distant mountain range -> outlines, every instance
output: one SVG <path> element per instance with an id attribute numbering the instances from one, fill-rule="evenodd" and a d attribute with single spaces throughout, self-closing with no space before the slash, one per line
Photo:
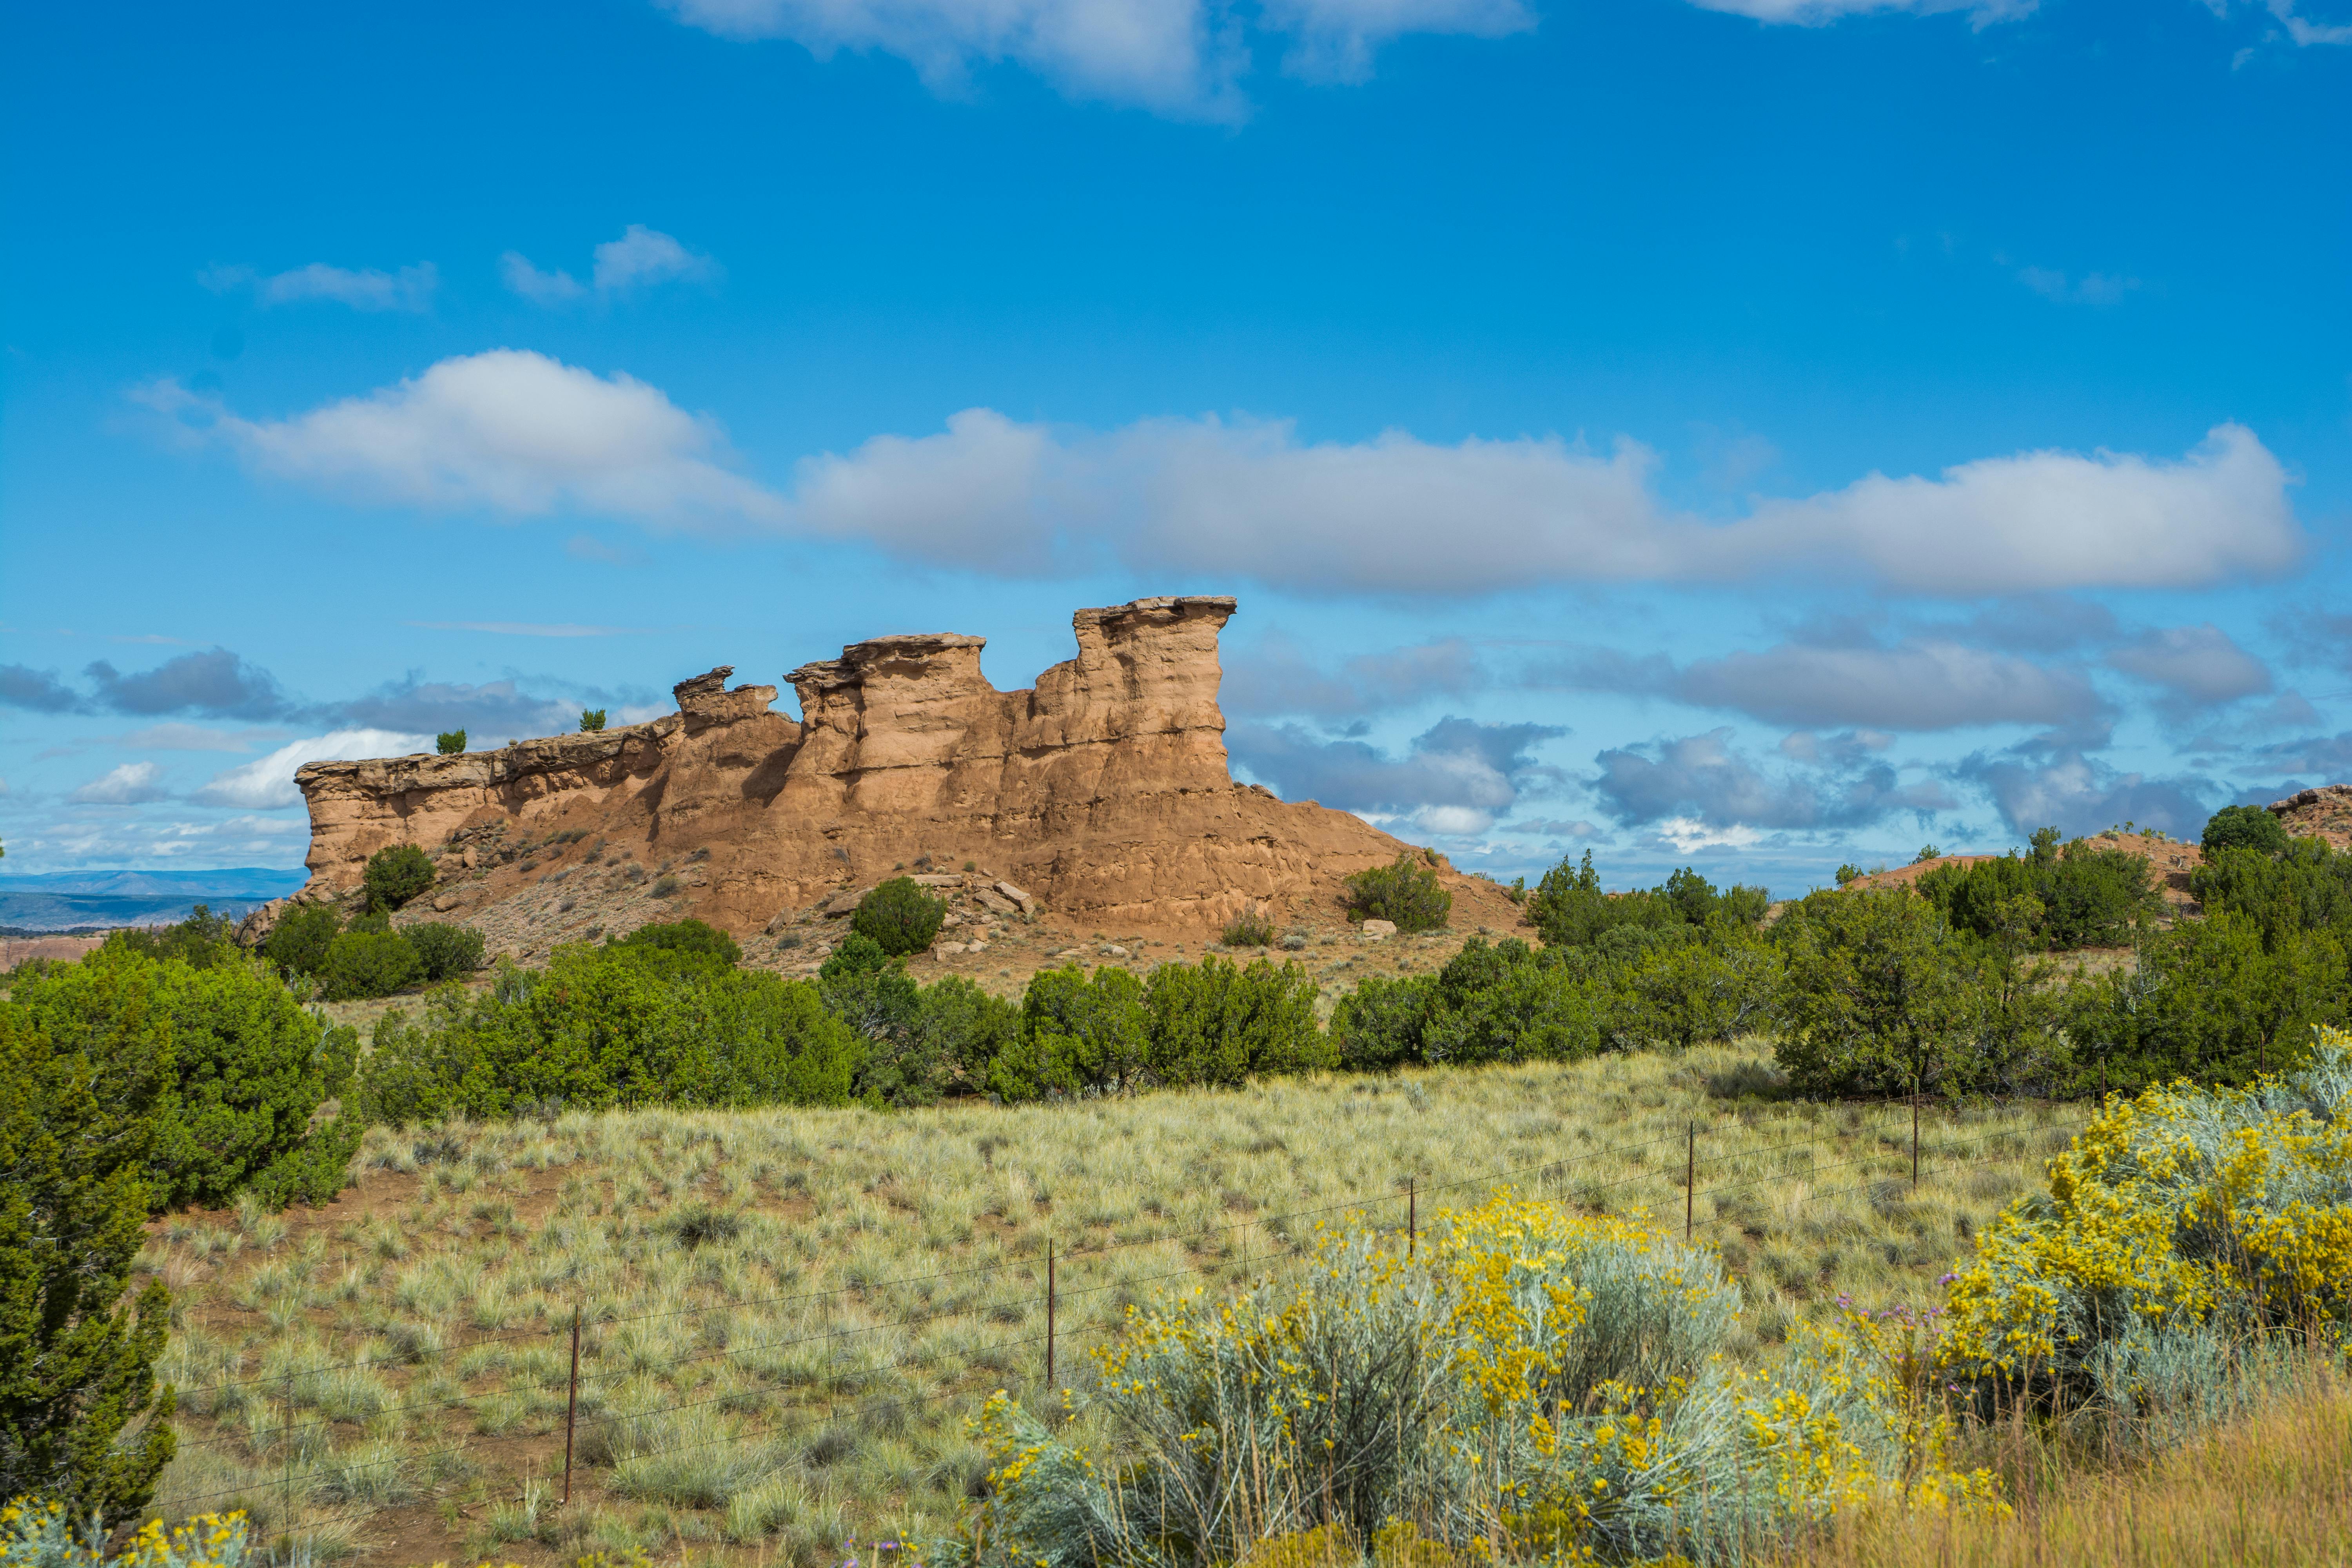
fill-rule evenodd
<path id="1" fill-rule="evenodd" d="M 78 927 L 167 923 L 185 918 L 196 903 L 207 904 L 215 912 L 239 915 L 264 902 L 296 891 L 309 878 L 305 870 L 243 868 L 214 870 L 98 869 L 21 876 L 0 875 L 0 927 L 29 931 L 61 931 Z"/>

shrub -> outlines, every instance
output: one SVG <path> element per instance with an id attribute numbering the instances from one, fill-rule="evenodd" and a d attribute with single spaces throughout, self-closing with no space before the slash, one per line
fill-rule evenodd
<path id="1" fill-rule="evenodd" d="M 263 954 L 292 974 L 315 975 L 324 968 L 328 949 L 341 929 L 341 921 L 332 906 L 315 904 L 297 907 L 285 912 L 260 945 Z"/>
<path id="2" fill-rule="evenodd" d="M 2224 807 L 2210 817 L 2201 836 L 2201 851 L 2210 857 L 2223 849 L 2242 848 L 2267 855 L 2284 854 L 2292 840 L 2280 818 L 2263 806 L 2242 805 Z"/>
<path id="3" fill-rule="evenodd" d="M 460 729 L 452 731 L 439 732 L 436 738 L 436 752 L 442 755 L 451 755 L 463 753 L 467 747 L 467 731 Z"/>
<path id="4" fill-rule="evenodd" d="M 1267 947 L 1274 942 L 1276 933 L 1272 921 L 1262 905 L 1254 903 L 1222 929 L 1221 939 L 1226 945 L 1235 947 Z"/>
<path id="5" fill-rule="evenodd" d="M 174 924 L 154 928 L 133 928 L 117 931 L 107 938 L 107 948 L 152 960 L 178 959 L 199 970 L 243 960 L 234 940 L 234 923 L 226 915 L 213 915 L 208 905 L 197 904 L 186 919 Z"/>
<path id="6" fill-rule="evenodd" d="M 1318 987 L 1301 966 L 1260 959 L 1244 967 L 1211 955 L 1195 966 L 1171 963 L 1156 967 L 1146 981 L 1143 1002 L 1150 1023 L 1145 1066 L 1159 1084 L 1235 1086 L 1261 1075 L 1300 1071 L 1328 1064 L 1328 1047 L 1314 1014 Z"/>
<path id="7" fill-rule="evenodd" d="M 999 1393 L 982 1415 L 994 1485 L 964 1521 L 961 1543 L 976 1563 L 1055 1568 L 1107 1563 L 1185 1564 L 1373 1560 L 1379 1564 L 1745 1559 L 1766 1539 L 1785 1543 L 1830 1512 L 1914 1498 L 1977 1501 L 1990 1494 L 1990 1478 L 1955 1476 L 1943 1462 L 1941 1436 L 1866 1330 L 1809 1342 L 1782 1378 L 1741 1374 L 1716 1353 L 1733 1327 L 1739 1296 L 1711 1253 L 1641 1226 L 1499 1195 L 1481 1208 L 1438 1224 L 1407 1260 L 1364 1230 L 1322 1242 L 1314 1265 L 1225 1302 L 1186 1299 L 1133 1317 L 1120 1340 L 1097 1353 L 1102 1375 L 1073 1422 L 1041 1423 Z M 1273 1555 L 1316 1531 L 1329 1550 Z M 1096 1433 L 1100 1452 L 1081 1450 L 1066 1434 Z"/>
<path id="8" fill-rule="evenodd" d="M 690 917 L 675 921 L 647 924 L 607 942 L 607 948 L 635 952 L 665 952 L 711 960 L 720 968 L 731 968 L 740 963 L 742 955 L 740 946 L 732 936 L 699 919 Z"/>
<path id="9" fill-rule="evenodd" d="M 1024 998 L 1022 1033 L 989 1065 L 988 1089 L 1012 1101 L 1128 1090 L 1141 1087 L 1151 1028 L 1140 982 L 1123 969 L 1102 967 L 1091 976 L 1074 965 L 1033 975 Z"/>
<path id="10" fill-rule="evenodd" d="M 1435 977 L 1369 977 L 1339 1001 L 1332 1021 L 1333 1052 L 1344 1066 L 1381 1071 L 1403 1065 L 1582 1058 L 1601 1048 L 1606 1004 L 1596 997 L 1597 988 L 1551 954 L 1538 954 L 1514 937 L 1491 945 L 1482 937 L 1472 937 Z"/>
<path id="11" fill-rule="evenodd" d="M 957 1089 L 973 1090 L 984 1084 L 990 1064 L 1019 1039 L 1023 1016 L 1017 1005 L 991 994 L 970 979 L 951 975 L 923 988 L 910 1011 L 897 1003 L 886 1009 L 895 1026 L 868 1036 L 867 1050 L 857 1072 L 856 1093 L 870 1101 L 897 1106 L 927 1105 Z"/>
<path id="12" fill-rule="evenodd" d="M 2089 945 L 2114 945 L 2127 940 L 2135 925 L 2154 912 L 2157 903 L 2147 859 L 2122 849 L 2097 849 L 2079 839 L 2059 847 L 2054 828 L 2035 834 L 2032 852 L 1937 868 L 1920 877 L 1916 889 L 1958 928 L 2013 952 L 2042 947 L 2071 949 Z"/>
<path id="13" fill-rule="evenodd" d="M 1341 1065 L 1353 1070 L 1383 1071 L 1423 1061 L 1427 1021 L 1434 1006 L 1436 975 L 1390 976 L 1370 975 L 1339 999 L 1331 1023 L 1331 1037 Z"/>
<path id="14" fill-rule="evenodd" d="M 313 1131 L 310 1118 L 327 1097 L 321 1024 L 266 969 L 248 961 L 202 969 L 102 950 L 82 962 L 16 984 L 7 1008 L 54 1042 L 55 1050 L 84 1054 L 108 1076 L 147 1071 L 140 1062 L 116 1059 L 128 1042 L 152 1040 L 163 1054 L 152 1144 L 145 1161 L 150 1200 L 159 1210 L 194 1204 L 217 1207 L 247 1190 L 274 1207 L 298 1197 L 320 1202 L 341 1189 L 360 1126 L 349 1117 Z M 141 1019 L 151 1035 L 132 1030 Z"/>
<path id="15" fill-rule="evenodd" d="M 1766 1027 L 1782 979 L 1779 952 L 1750 934 L 1724 941 L 1657 947 L 1645 954 L 1628 978 L 1638 1010 L 1640 1029 L 1646 1037 L 1684 1049 L 1705 1041 L 1725 1040 Z"/>
<path id="16" fill-rule="evenodd" d="M 580 717 L 579 732 L 601 732 L 606 726 L 606 710 L 603 709 L 583 710 Z"/>
<path id="17" fill-rule="evenodd" d="M 1862 868 L 1850 863 L 1842 863 L 1834 872 L 1836 885 L 1843 888 L 1866 874 Z"/>
<path id="18" fill-rule="evenodd" d="M 1528 917 L 1552 947 L 1596 944 L 1619 930 L 1675 933 L 1716 925 L 1749 926 L 1761 921 L 1769 907 L 1769 895 L 1762 887 L 1737 886 L 1719 891 L 1694 868 L 1678 869 L 1659 888 L 1613 896 L 1605 892 L 1589 850 L 1573 865 L 1565 858 L 1543 877 L 1528 900 Z"/>
<path id="19" fill-rule="evenodd" d="M 91 1519 L 55 1500 L 24 1497 L 0 1515 L 0 1560 L 12 1568 L 259 1568 L 272 1560 L 267 1552 L 255 1552 L 251 1529 L 245 1512 L 197 1514 L 168 1531 L 161 1519 L 151 1520 L 110 1555 L 107 1530 Z"/>
<path id="20" fill-rule="evenodd" d="M 876 943 L 887 956 L 901 956 L 921 952 L 932 944 L 948 909 L 945 901 L 934 897 L 908 877 L 896 877 L 883 882 L 864 897 L 852 918 L 852 930 Z"/>
<path id="21" fill-rule="evenodd" d="M 2341 1023 L 2352 996 L 2344 943 L 2330 931 L 2286 930 L 2271 944 L 2255 919 L 2226 905 L 2142 941 L 2135 967 L 2074 988 L 2065 999 L 2068 1030 L 2077 1050 L 2075 1087 L 2131 1089 L 2185 1077 L 2219 1084 L 2246 1083 L 2262 1071 L 2295 1066 L 2315 1025 Z M 2224 859 L 2248 858 L 2245 851 L 2229 851 Z"/>
<path id="22" fill-rule="evenodd" d="M 480 931 L 458 924 L 441 922 L 425 922 L 407 927 L 401 933 L 413 948 L 425 982 L 433 983 L 465 977 L 479 971 L 485 963 L 485 939 Z"/>
<path id="23" fill-rule="evenodd" d="M 1776 1058 L 1793 1083 L 1809 1094 L 1888 1095 L 1939 1086 L 1939 1070 L 1949 1062 L 1965 1024 L 1964 990 L 1973 972 L 1939 910 L 1906 888 L 1858 893 L 1815 892 L 1797 905 L 1782 921 L 1787 979 L 1780 1003 L 1782 1032 L 1775 1047 Z"/>
<path id="24" fill-rule="evenodd" d="M 430 858 L 416 845 L 409 844 L 385 847 L 370 856 L 362 874 L 370 912 L 396 910 L 431 888 L 436 879 L 436 870 Z"/>
<path id="25" fill-rule="evenodd" d="M 2308 1333 L 2340 1346 L 2352 1322 L 2352 1035 L 2324 1030 L 2310 1068 L 2245 1089 L 2152 1088 L 2111 1106 L 2050 1163 L 2048 1197 L 2011 1207 L 1979 1238 L 1975 1259 L 1952 1283 L 1947 1363 L 1983 1395 L 2026 1381 L 2105 1413 L 2192 1417 L 2215 1402 L 2216 1383 L 2262 1367 L 2256 1350 L 2265 1337 Z"/>
<path id="26" fill-rule="evenodd" d="M 404 932 L 389 931 L 373 931 L 352 930 L 332 939 L 320 974 L 327 1000 L 367 999 L 390 995 L 422 983 L 426 974 L 417 951 Z"/>
<path id="27" fill-rule="evenodd" d="M 1440 885 L 1434 868 L 1408 852 L 1400 854 L 1391 865 L 1354 873 L 1346 878 L 1348 910 L 1352 919 L 1388 919 L 1405 933 L 1444 927 L 1450 913 L 1451 894 Z"/>
<path id="28" fill-rule="evenodd" d="M 634 955 L 566 945 L 538 973 L 504 966 L 487 994 L 447 989 L 431 994 L 417 1022 L 398 1009 L 382 1018 L 358 1078 L 358 1103 L 370 1118 L 400 1125 L 433 1121 L 453 1110 L 478 1118 L 509 1117 L 523 1107 L 554 1103 L 592 1110 L 627 1105 L 731 1106 L 845 1103 L 858 1052 L 856 1038 L 827 1009 L 814 986 L 769 973 L 699 967 L 667 973 Z"/>
<path id="29" fill-rule="evenodd" d="M 152 1197 L 149 1179 L 157 1106 L 169 1091 L 170 1027 L 127 964 L 114 964 L 81 997 L 105 997 L 103 1015 L 58 1007 L 58 994 L 43 995 L 44 1006 L 0 1004 L 0 1498 L 47 1497 L 57 1505 L 43 1527 L 57 1528 L 60 1517 L 118 1522 L 141 1508 L 174 1450 L 172 1394 L 157 1395 L 152 1369 L 169 1334 L 169 1294 L 152 1279 L 132 1301 L 125 1300 Z M 0 1560 L 16 1563 L 33 1520 L 19 1511 L 1 1524 Z M 49 983 L 38 977 L 17 989 L 45 990 Z"/>

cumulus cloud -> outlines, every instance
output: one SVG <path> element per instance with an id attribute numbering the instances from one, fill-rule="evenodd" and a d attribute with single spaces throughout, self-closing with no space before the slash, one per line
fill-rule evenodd
<path id="1" fill-rule="evenodd" d="M 1361 80 L 1381 45 L 1412 33 L 1495 37 L 1532 28 L 1535 14 L 1522 0 L 1270 0 L 1251 17 L 1197 0 L 662 0 L 681 21 L 730 39 L 789 39 L 825 60 L 840 50 L 877 50 L 907 60 L 934 92 L 965 94 L 973 69 L 1005 63 L 1035 72 L 1074 98 L 1139 106 L 1178 118 L 1233 121 L 1247 111 L 1237 80 L 1248 67 L 1249 28 L 1286 41 L 1286 69 L 1316 80 Z"/>
<path id="2" fill-rule="evenodd" d="M 1588 782 L 1612 815 L 1627 826 L 1677 823 L 1676 833 L 1686 838 L 1702 830 L 1728 834 L 1731 829 L 1801 831 L 1863 826 L 1900 811 L 1927 815 L 1954 804 L 1934 783 L 1904 784 L 1894 766 L 1880 761 L 1836 772 L 1769 773 L 1736 747 L 1728 726 L 1707 732 L 1602 751 L 1594 760 L 1599 772 Z"/>
<path id="3" fill-rule="evenodd" d="M 1227 730 L 1227 748 L 1245 769 L 1291 800 L 1310 799 L 1383 823 L 1441 837 L 1482 833 L 1515 804 L 1529 783 L 1547 773 L 1534 758 L 1534 748 L 1568 731 L 1537 724 L 1490 724 L 1450 716 L 1414 738 L 1402 758 L 1359 740 L 1319 741 L 1299 725 L 1241 724 Z"/>
<path id="4" fill-rule="evenodd" d="M 438 280 L 436 268 L 427 261 L 389 273 L 374 269 L 352 269 L 318 262 L 266 277 L 247 267 L 215 268 L 201 275 L 202 282 L 217 291 L 250 284 L 257 302 L 265 307 L 319 300 L 339 303 L 362 311 L 403 311 L 419 313 L 429 310 Z"/>
<path id="5" fill-rule="evenodd" d="M 2091 833 L 2127 821 L 2180 835 L 2194 835 L 2210 814 L 2202 802 L 2214 792 L 2210 781 L 2191 777 L 2158 778 L 2119 771 L 2079 747 L 2030 743 L 1998 755 L 1974 754 L 1954 769 L 1956 776 L 1977 784 L 1990 795 L 2007 825 L 2021 836 L 2053 825 L 2069 837 Z"/>
<path id="6" fill-rule="evenodd" d="M 1937 478 L 1870 476 L 1837 492 L 1759 503 L 1748 518 L 1720 525 L 1670 512 L 1653 493 L 1651 451 L 1624 439 L 1606 457 L 1549 437 L 1430 444 L 1395 430 L 1360 443 L 1300 443 L 1290 423 L 1155 418 L 1106 435 L 1059 431 L 975 408 L 951 417 L 944 433 L 922 437 L 877 437 L 851 453 L 804 459 L 791 511 L 797 530 L 869 542 L 899 557 L 1013 574 L 1098 563 L 1106 552 L 1139 570 L 1220 570 L 1293 590 L 1473 595 L 1547 581 L 1726 581 L 1797 572 L 1856 576 L 1898 590 L 1960 597 L 2096 586 L 2184 586 L 2285 571 L 2300 558 L 2304 538 L 2285 497 L 2285 472 L 2250 429 L 2225 424 L 2179 461 L 2111 453 L 2034 452 L 1957 465 Z"/>
<path id="7" fill-rule="evenodd" d="M 249 420 L 169 379 L 142 388 L 139 397 L 200 437 L 224 443 L 260 471 L 365 499 L 534 516 L 571 508 L 632 518 L 655 526 L 782 524 L 788 513 L 778 499 L 728 468 L 725 437 L 713 422 L 679 409 L 659 390 L 622 373 L 607 378 L 529 351 L 499 350 L 440 361 L 412 380 L 282 420 Z"/>
<path id="8" fill-rule="evenodd" d="M 141 717 L 186 712 L 214 718 L 268 720 L 289 716 L 294 707 L 268 671 L 248 664 L 229 649 L 217 647 L 177 657 L 152 669 L 126 675 L 106 660 L 92 662 L 82 673 L 96 689 L 86 693 L 66 684 L 55 671 L 37 671 L 20 665 L 0 666 L 0 703 L 46 713 L 112 712 Z"/>
<path id="9" fill-rule="evenodd" d="M 1532 684 L 1663 697 L 1692 705 L 1732 710 L 1771 722 L 1804 727 L 1847 726 L 1907 731 L 1929 731 L 1993 723 L 2073 724 L 2095 717 L 2104 706 L 2082 674 L 1953 642 L 1925 637 L 1892 646 L 1830 647 L 1791 644 L 1675 667 L 1664 655 L 1635 657 L 1603 649 L 1585 650 L 1529 670 Z"/>
<path id="10" fill-rule="evenodd" d="M 572 507 L 665 526 L 757 527 L 864 542 L 904 560 L 1010 576 L 1126 567 L 1139 572 L 1239 576 L 1300 592 L 1471 595 L 1551 582 L 1723 582 L 1773 575 L 1857 577 L 1898 591 L 1960 597 L 2088 587 L 2183 587 L 2279 573 L 2296 563 L 2304 546 L 2280 465 L 2249 429 L 2224 424 L 2183 459 L 2041 451 L 1958 465 L 1934 479 L 1873 475 L 1832 493 L 1759 502 L 1748 518 L 1719 524 L 1670 511 L 1653 493 L 1654 455 L 1626 439 L 1605 457 L 1551 437 L 1429 443 L 1393 430 L 1364 442 L 1301 443 L 1288 422 L 1159 418 L 1103 434 L 1020 423 L 984 407 L 961 411 L 929 437 L 876 436 L 851 452 L 803 458 L 788 498 L 733 472 L 721 431 L 624 372 L 606 378 L 529 351 L 502 350 L 444 360 L 412 380 L 281 420 L 250 420 L 167 379 L 137 394 L 193 435 L 229 445 L 258 469 L 366 498 L 530 516 Z"/>
<path id="11" fill-rule="evenodd" d="M 2273 678 L 2266 665 L 2243 650 L 2221 628 L 2209 624 L 2151 629 L 2107 656 L 2111 667 L 2162 690 L 2161 704 L 2175 716 L 2184 716 L 2272 689 Z"/>
<path id="12" fill-rule="evenodd" d="M 68 798 L 78 805 L 133 805 L 165 799 L 169 792 L 162 786 L 160 767 L 151 761 L 124 763 L 73 790 Z"/>
<path id="13" fill-rule="evenodd" d="M 86 700 L 81 694 L 66 685 L 56 671 L 42 671 L 14 663 L 0 666 L 0 703 L 37 712 L 54 713 L 72 712 L 82 707 Z"/>
<path id="14" fill-rule="evenodd" d="M 509 250 L 501 256 L 501 275 L 509 290 L 535 303 L 554 306 L 591 297 L 607 300 L 670 281 L 715 282 L 722 270 L 711 257 L 692 250 L 672 236 L 638 224 L 630 224 L 621 237 L 595 247 L 590 284 L 583 285 L 564 270 L 542 271 L 520 252 Z"/>
<path id="15" fill-rule="evenodd" d="M 464 729 L 479 742 L 491 743 L 509 738 L 529 738 L 569 731 L 576 724 L 578 704 L 525 692 L 512 678 L 478 684 L 426 681 L 413 674 L 360 698 L 338 705 L 341 719 L 370 733 L 435 734 L 446 730 Z M 610 707 L 612 699 L 596 692 L 591 700 Z"/>
<path id="16" fill-rule="evenodd" d="M 1221 701 L 1227 712 L 1250 715 L 1309 715 L 1323 718 L 1346 718 L 1406 707 L 1438 698 L 1466 696 L 1488 679 L 1469 643 L 1457 637 L 1342 659 L 1336 669 L 1326 669 L 1291 637 L 1272 632 L 1253 646 L 1236 648 L 1225 654 Z"/>
<path id="17" fill-rule="evenodd" d="M 251 666 L 227 648 L 218 648 L 181 656 L 148 671 L 124 676 L 104 659 L 88 666 L 84 673 L 96 686 L 95 702 L 119 713 L 141 715 L 194 712 L 210 717 L 264 720 L 280 717 L 289 712 L 290 703 L 268 671 Z"/>
<path id="18" fill-rule="evenodd" d="M 196 792 L 195 799 L 203 804 L 255 809 L 299 805 L 301 797 L 293 782 L 296 769 L 309 762 L 400 755 L 432 750 L 431 736 L 359 727 L 296 740 L 253 762 L 222 772 Z"/>

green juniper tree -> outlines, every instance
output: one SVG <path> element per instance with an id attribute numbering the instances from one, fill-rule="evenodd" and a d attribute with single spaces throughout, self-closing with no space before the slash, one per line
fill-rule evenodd
<path id="1" fill-rule="evenodd" d="M 171 1026 L 131 977 L 117 969 L 104 982 L 122 992 L 100 1052 L 64 1047 L 24 1008 L 0 1004 L 0 1497 L 37 1496 L 62 1503 L 73 1518 L 121 1522 L 143 1505 L 174 1450 L 172 1391 L 158 1391 L 152 1369 L 168 1336 L 169 1296 L 159 1281 L 124 1301 L 133 1260 L 142 1246 L 150 1197 L 145 1173 L 154 1132 L 153 1109 L 171 1071 Z"/>

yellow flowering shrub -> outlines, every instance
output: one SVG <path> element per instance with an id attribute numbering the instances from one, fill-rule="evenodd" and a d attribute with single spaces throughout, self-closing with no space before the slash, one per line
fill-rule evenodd
<path id="1" fill-rule="evenodd" d="M 2011 1207 L 1979 1239 L 1976 1258 L 1951 1279 L 1946 1359 L 1953 1373 L 1982 1389 L 2009 1385 L 2141 1413 L 2151 1404 L 2200 1395 L 2200 1385 L 2277 1329 L 2308 1329 L 2336 1343 L 2352 1325 L 2352 1035 L 2322 1029 L 2313 1066 L 2242 1089 L 2203 1089 L 2183 1082 L 2115 1100 L 2048 1167 L 2048 1194 Z"/>
<path id="2" fill-rule="evenodd" d="M 105 1553 L 105 1531 L 92 1520 L 79 1532 L 60 1504 L 20 1498 L 0 1509 L 0 1563 L 8 1568 L 243 1568 L 255 1555 L 245 1513 L 197 1515 L 173 1528 L 158 1519 L 144 1524 L 122 1552 L 110 1558 Z"/>
<path id="3" fill-rule="evenodd" d="M 1225 1303 L 1194 1296 L 1131 1318 L 1121 1340 L 1097 1353 L 1102 1377 L 1090 1397 L 1112 1437 L 1096 1453 L 1066 1442 L 1000 1392 L 976 1424 L 993 1458 L 988 1496 L 964 1516 L 958 1545 L 969 1561 L 1034 1568 L 1308 1567 L 1335 1558 L 1392 1568 L 1450 1568 L 1505 1557 L 1635 1563 L 1682 1552 L 1696 1559 L 1755 1533 L 1881 1500 L 1973 1507 L 1991 1501 L 1990 1479 L 1953 1475 L 1941 1461 L 1949 1425 L 1923 1404 L 1916 1352 L 1896 1359 L 1874 1319 L 1811 1346 L 1779 1373 L 1748 1375 L 1717 1353 L 1739 1303 L 1716 1254 L 1632 1219 L 1583 1215 L 1505 1193 L 1444 1223 L 1407 1259 L 1369 1232 L 1328 1237 L 1298 1274 Z"/>

